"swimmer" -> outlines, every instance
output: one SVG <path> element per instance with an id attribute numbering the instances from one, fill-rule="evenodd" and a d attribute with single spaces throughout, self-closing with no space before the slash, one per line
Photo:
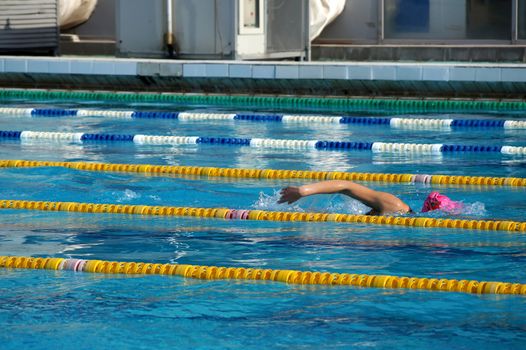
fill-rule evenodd
<path id="1" fill-rule="evenodd" d="M 285 187 L 280 191 L 281 196 L 277 203 L 286 203 L 291 204 L 303 197 L 319 194 L 325 194 L 340 193 L 346 195 L 359 201 L 372 209 L 365 215 L 404 214 L 413 212 L 409 206 L 397 197 L 390 193 L 377 191 L 351 181 L 339 180 L 329 180 L 305 185 L 297 187 L 293 186 Z M 461 203 L 450 200 L 448 197 L 437 192 L 433 192 L 426 198 L 421 212 L 426 212 L 431 210 L 442 209 L 448 211 L 454 211 L 461 208 Z"/>

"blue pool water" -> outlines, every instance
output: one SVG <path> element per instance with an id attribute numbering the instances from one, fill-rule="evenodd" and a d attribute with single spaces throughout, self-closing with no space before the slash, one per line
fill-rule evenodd
<path id="1" fill-rule="evenodd" d="M 526 344 L 526 297 L 482 295 L 421 291 L 290 285 L 279 283 L 247 281 L 205 281 L 159 276 L 108 276 L 59 271 L 1 270 L 0 275 L 0 341 L 3 349 L 27 348 L 38 349 L 61 348 L 95 349 L 118 348 L 230 348 L 237 349 L 284 348 L 324 349 L 373 348 L 464 349 L 523 348 Z M 236 221 L 116 215 L 0 210 L 0 255 L 73 257 L 72 258 L 340 272 L 501 281 L 526 283 L 526 236 L 518 233 L 326 223 Z M 211 145 L 185 146 L 159 146 L 93 142 L 81 144 L 0 140 L 0 159 L 18 159 L 311 170 L 526 177 L 526 157 L 495 154 L 375 154 L 365 151 L 299 151 Z M 297 180 L 264 180 L 146 176 L 139 174 L 81 172 L 70 169 L 45 167 L 24 169 L 0 169 L 0 199 L 12 199 L 233 208 L 238 209 L 289 210 L 360 213 L 367 209 L 355 201 L 336 195 L 305 198 L 292 207 L 276 204 L 278 190 L 285 185 L 303 183 Z M 422 143 L 449 143 L 526 146 L 526 131 L 482 128 L 423 130 L 392 129 L 386 126 L 280 124 L 233 121 L 184 122 L 175 120 L 121 120 L 102 118 L 31 118 L 0 114 L 0 130 L 17 130 L 225 137 L 254 137 Z M 428 192 L 438 189 L 466 206 L 459 218 L 525 220 L 525 188 L 370 183 L 366 185 L 398 194 L 417 210 Z M 158 105 L 111 105 L 92 104 L 88 106 L 134 109 L 215 110 L 202 107 Z M 69 102 L 7 101 L 13 106 L 86 108 L 86 104 Z M 517 115 L 486 114 L 453 116 L 457 118 L 494 118 L 517 119 Z M 449 113 L 411 117 L 453 118 Z M 445 213 L 436 212 L 425 216 L 447 217 Z"/>

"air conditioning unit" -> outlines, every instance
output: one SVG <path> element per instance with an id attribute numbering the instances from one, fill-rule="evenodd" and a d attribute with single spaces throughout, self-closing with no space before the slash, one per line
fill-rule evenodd
<path id="1" fill-rule="evenodd" d="M 13 52 L 58 54 L 59 38 L 58 9 L 57 0 L 25 0 L 21 1 L 13 0 L 2 0 L 0 3 L 0 52 L 5 53 L 9 53 Z"/>

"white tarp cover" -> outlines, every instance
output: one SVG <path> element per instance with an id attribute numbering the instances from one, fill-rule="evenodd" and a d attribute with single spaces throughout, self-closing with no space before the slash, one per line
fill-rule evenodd
<path id="1" fill-rule="evenodd" d="M 62 29 L 66 29 L 71 28 L 83 23 L 88 20 L 96 6 L 98 0 L 59 0 L 59 24 Z"/>
<path id="2" fill-rule="evenodd" d="M 346 0 L 310 0 L 310 14 L 309 18 L 310 26 L 310 39 L 311 41 L 320 35 L 324 28 L 343 12 L 344 8 L 345 8 Z"/>

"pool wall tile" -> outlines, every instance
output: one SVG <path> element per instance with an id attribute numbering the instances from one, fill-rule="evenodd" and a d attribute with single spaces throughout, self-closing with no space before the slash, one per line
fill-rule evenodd
<path id="1" fill-rule="evenodd" d="M 409 66 L 399 66 L 397 67 L 396 68 L 396 80 L 403 80 L 407 81 L 414 80 L 421 80 L 422 78 L 422 69 L 421 67 Z"/>
<path id="2" fill-rule="evenodd" d="M 116 62 L 103 60 L 99 61 L 95 60 L 93 63 L 93 74 L 100 75 L 111 75 L 115 74 L 115 63 Z"/>
<path id="3" fill-rule="evenodd" d="M 91 84 L 89 75 L 111 75 L 122 77 L 123 89 L 129 84 L 135 87 L 141 83 L 133 78 L 138 75 L 152 78 L 156 82 L 161 77 L 202 78 L 192 83 L 195 88 L 208 88 L 206 78 L 226 78 L 209 84 L 218 84 L 231 92 L 244 88 L 248 85 L 231 82 L 228 78 L 255 79 L 282 79 L 286 81 L 269 84 L 260 81 L 248 86 L 255 91 L 276 91 L 276 88 L 305 91 L 317 90 L 339 94 L 346 94 L 351 91 L 361 94 L 372 92 L 380 94 L 386 91 L 395 91 L 414 93 L 436 94 L 453 93 L 460 95 L 467 95 L 487 93 L 488 97 L 514 94 L 519 97 L 523 95 L 521 86 L 512 83 L 526 83 L 526 64 L 496 63 L 444 62 L 291 62 L 249 61 L 202 61 L 147 59 L 86 57 L 48 57 L 0 56 L 0 72 L 5 73 L 4 80 L 6 85 L 16 87 L 32 81 L 36 86 L 55 86 L 60 88 L 60 81 L 72 80 L 74 84 Z M 41 81 L 40 74 L 51 74 L 64 75 L 63 78 L 51 81 Z M 163 89 L 165 84 L 176 89 L 181 88 L 178 82 L 167 80 L 157 87 L 149 85 L 150 88 Z M 82 80 L 65 76 L 66 74 L 83 75 Z M 10 75 L 27 74 L 18 81 Z M 103 83 L 101 87 L 114 87 Z M 326 78 L 328 82 L 320 84 Z M 31 73 L 35 73 L 35 77 L 31 77 Z"/>
<path id="4" fill-rule="evenodd" d="M 300 65 L 299 68 L 299 78 L 302 79 L 323 79 L 323 67 L 319 65 Z"/>
<path id="5" fill-rule="evenodd" d="M 48 72 L 51 74 L 67 74 L 71 73 L 71 61 L 67 60 L 69 61 L 62 61 L 64 62 L 56 61 L 49 61 L 48 69 L 49 68 Z"/>
<path id="6" fill-rule="evenodd" d="M 137 75 L 137 62 L 131 61 L 122 61 L 124 62 L 119 62 L 119 64 L 115 64 L 115 73 L 121 75 L 133 75 L 131 76 Z"/>
<path id="7" fill-rule="evenodd" d="M 229 76 L 232 78 L 251 78 L 252 76 L 252 65 L 248 64 L 230 64 L 229 67 Z"/>
<path id="8" fill-rule="evenodd" d="M 27 71 L 27 60 L 18 58 L 9 58 L 5 59 L 5 72 L 18 73 L 26 73 Z"/>
<path id="9" fill-rule="evenodd" d="M 159 62 L 153 61 L 139 61 L 137 67 L 137 75 L 144 76 L 150 76 L 161 75 L 161 66 L 162 66 Z"/>
<path id="10" fill-rule="evenodd" d="M 93 61 L 89 60 L 72 60 L 71 63 L 71 73 L 74 74 L 92 74 L 93 70 Z"/>
<path id="11" fill-rule="evenodd" d="M 507 67 L 501 69 L 501 80 L 507 82 L 526 82 L 526 68 L 507 68 Z"/>
<path id="12" fill-rule="evenodd" d="M 475 80 L 478 81 L 493 82 L 497 82 L 501 80 L 501 70 L 497 68 L 478 68 L 476 71 L 475 76 Z"/>
<path id="13" fill-rule="evenodd" d="M 432 67 L 424 66 L 423 69 L 423 80 L 438 81 L 448 81 L 449 79 L 449 68 L 447 67 Z"/>
<path id="14" fill-rule="evenodd" d="M 450 80 L 455 81 L 475 81 L 476 74 L 477 68 L 465 67 L 451 67 L 450 70 Z"/>
<path id="15" fill-rule="evenodd" d="M 396 80 L 396 67 L 390 65 L 386 65 L 382 66 L 380 65 L 376 65 L 371 67 L 371 73 L 372 79 L 377 80 Z"/>
<path id="16" fill-rule="evenodd" d="M 252 74 L 252 78 L 273 79 L 275 78 L 275 66 L 271 65 L 253 65 Z"/>
<path id="17" fill-rule="evenodd" d="M 205 64 L 194 64 L 190 63 L 188 64 L 183 64 L 183 76 L 186 77 L 205 77 L 206 75 L 206 68 Z"/>
<path id="18" fill-rule="evenodd" d="M 275 77 L 278 79 L 298 79 L 299 77 L 299 69 L 298 65 L 276 65 Z"/>
<path id="19" fill-rule="evenodd" d="M 49 73 L 49 61 L 45 60 L 28 60 L 27 64 L 27 68 L 29 72 L 30 71 L 38 73 Z"/>
<path id="20" fill-rule="evenodd" d="M 229 73 L 228 65 L 226 64 L 206 64 L 205 67 L 205 77 L 228 77 Z"/>
<path id="21" fill-rule="evenodd" d="M 159 66 L 159 74 L 162 76 L 172 76 L 181 77 L 183 74 L 183 64 L 177 63 L 160 63 Z"/>
<path id="22" fill-rule="evenodd" d="M 333 66 L 325 66 L 324 64 L 323 69 L 323 78 L 326 79 L 348 79 L 348 71 L 347 66 L 343 65 Z"/>
<path id="23" fill-rule="evenodd" d="M 348 69 L 348 77 L 351 79 L 356 80 L 358 79 L 371 80 L 372 76 L 372 73 L 371 66 L 361 65 L 357 66 L 349 66 Z"/>

